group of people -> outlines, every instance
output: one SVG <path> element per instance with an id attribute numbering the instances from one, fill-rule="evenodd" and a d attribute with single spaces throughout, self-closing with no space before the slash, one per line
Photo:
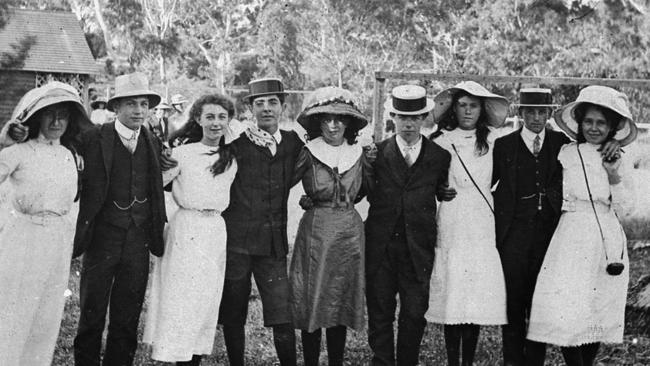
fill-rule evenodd
<path id="1" fill-rule="evenodd" d="M 430 99 L 422 86 L 404 84 L 393 89 L 386 107 L 395 125 L 396 136 L 364 148 L 356 141 L 360 130 L 369 123 L 351 91 L 335 87 L 319 88 L 307 96 L 297 122 L 306 130 L 305 143 L 296 132 L 278 129 L 286 107 L 284 86 L 278 78 L 251 80 L 246 98 L 255 122 L 242 132 L 232 126 L 236 106 L 227 95 L 205 94 L 192 103 L 186 123 L 172 134 L 143 127 L 151 110 L 162 102 L 142 73 L 117 76 L 114 95 L 106 104 L 117 120 L 93 127 L 74 88 L 57 81 L 27 92 L 0 133 L 0 183 L 8 179 L 13 187 L 9 217 L 0 236 L 0 365 L 50 365 L 58 333 L 71 257 L 84 256 L 80 284 L 80 317 L 74 345 L 75 365 L 100 365 L 106 317 L 109 323 L 102 365 L 132 365 L 137 345 L 137 330 L 148 280 L 151 284 L 143 334 L 153 359 L 183 365 L 199 365 L 203 356 L 211 354 L 218 324 L 222 325 L 229 365 L 245 365 L 245 329 L 253 276 L 261 299 L 265 327 L 270 327 L 280 365 L 297 365 L 295 329 L 300 330 L 304 365 L 318 365 L 324 328 L 329 365 L 343 365 L 348 327 L 358 332 L 367 326 L 373 365 L 418 365 L 420 345 L 427 321 L 443 325 L 449 365 L 473 365 L 481 325 L 502 325 L 504 365 L 544 365 L 545 344 L 560 345 L 567 365 L 593 365 L 600 342 L 622 342 L 629 267 L 625 235 L 616 216 L 631 206 L 632 188 L 620 150 L 637 136 L 625 94 L 604 86 L 584 87 L 576 101 L 557 109 L 553 116 L 564 133 L 545 128 L 555 109 L 550 89 L 522 88 L 518 107 L 524 126 L 507 134 L 501 130 L 509 107 L 507 100 L 472 81 L 462 82 Z M 290 188 L 301 182 L 306 194 L 299 202 L 304 211 L 288 263 L 287 210 Z M 167 220 L 163 190 L 169 189 L 178 208 Z M 438 129 L 428 138 L 419 131 L 431 112 Z M 364 224 L 354 204 L 366 197 L 370 207 Z M 80 206 L 75 227 L 69 211 L 77 198 Z M 393 331 L 399 297 L 397 337 Z M 150 277 L 150 253 L 155 257 Z"/>

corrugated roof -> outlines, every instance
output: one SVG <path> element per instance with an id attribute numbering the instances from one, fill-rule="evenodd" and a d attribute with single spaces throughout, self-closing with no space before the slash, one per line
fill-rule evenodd
<path id="1" fill-rule="evenodd" d="M 9 20 L 4 29 L 0 30 L 0 54 L 11 50 L 11 44 L 19 44 L 21 39 L 26 36 L 33 36 L 37 39 L 35 43 L 29 50 L 29 54 L 21 70 L 30 71 L 83 74 L 96 74 L 100 72 L 89 48 L 76 16 L 72 13 L 34 10 L 13 9 Z"/>

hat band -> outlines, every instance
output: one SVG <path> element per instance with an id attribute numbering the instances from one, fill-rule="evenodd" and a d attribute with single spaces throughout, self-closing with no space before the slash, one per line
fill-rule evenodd
<path id="1" fill-rule="evenodd" d="M 520 93 L 520 104 L 527 105 L 548 105 L 552 104 L 552 96 L 547 93 Z"/>
<path id="2" fill-rule="evenodd" d="M 392 102 L 393 108 L 397 111 L 409 112 L 413 112 L 418 111 L 423 109 L 427 107 L 427 102 L 426 97 L 415 99 L 404 99 L 393 97 Z"/>

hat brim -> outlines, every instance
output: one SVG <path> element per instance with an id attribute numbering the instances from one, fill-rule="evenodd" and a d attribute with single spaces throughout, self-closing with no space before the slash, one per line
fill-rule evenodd
<path id="1" fill-rule="evenodd" d="M 107 109 L 114 112 L 115 102 L 121 99 L 135 97 L 147 97 L 149 100 L 149 109 L 153 109 L 159 104 L 162 99 L 160 95 L 152 91 L 134 91 L 113 96 L 108 100 L 107 105 Z"/>
<path id="2" fill-rule="evenodd" d="M 357 131 L 364 128 L 368 123 L 367 117 L 355 108 L 345 103 L 338 103 L 332 104 L 321 105 L 304 110 L 297 118 L 298 123 L 306 130 L 321 128 L 319 126 L 315 126 L 316 116 L 320 114 L 332 114 L 349 116 L 354 123 L 354 127 Z"/>
<path id="3" fill-rule="evenodd" d="M 250 100 L 257 97 L 272 95 L 285 96 L 289 93 L 283 92 L 266 92 L 264 93 L 260 93 L 247 95 L 243 97 L 242 98 L 243 101 L 247 103 L 250 103 Z"/>
<path id="4" fill-rule="evenodd" d="M 575 140 L 577 140 L 577 136 L 578 124 L 575 118 L 575 110 L 581 103 L 587 103 L 596 104 L 591 102 L 579 101 L 574 101 L 561 108 L 560 113 L 556 113 L 554 117 L 556 124 L 570 137 Z M 632 142 L 637 138 L 638 131 L 634 122 L 631 118 L 623 116 L 623 118 L 617 127 L 617 131 L 614 137 L 622 146 L 625 146 Z M 612 110 L 607 106 L 597 104 L 598 106 Z"/>
<path id="5" fill-rule="evenodd" d="M 503 125 L 508 114 L 509 106 L 508 100 L 504 97 L 486 91 L 476 90 L 471 90 L 455 87 L 451 87 L 440 92 L 434 99 L 435 103 L 434 114 L 434 119 L 435 123 L 439 123 L 441 119 L 445 116 L 452 105 L 453 96 L 460 91 L 464 91 L 476 97 L 484 100 L 485 111 L 489 125 L 497 128 Z"/>
<path id="6" fill-rule="evenodd" d="M 14 111 L 12 119 L 16 120 L 21 123 L 28 121 L 35 113 L 49 106 L 61 103 L 70 102 L 72 103 L 83 111 L 84 110 L 83 105 L 80 104 L 79 100 L 73 97 L 64 95 L 50 96 L 46 95 L 38 100 L 32 105 L 28 106 L 22 111 Z"/>
<path id="7" fill-rule="evenodd" d="M 420 110 L 412 111 L 402 111 L 398 110 L 393 107 L 392 98 L 390 98 L 384 103 L 384 107 L 387 112 L 402 115 L 419 115 L 429 113 L 434 110 L 435 104 L 432 98 L 426 98 L 426 106 Z"/>
<path id="8" fill-rule="evenodd" d="M 558 104 L 513 104 L 513 106 L 518 108 L 523 107 L 534 107 L 545 108 L 543 107 L 550 108 L 557 108 L 561 106 Z"/>

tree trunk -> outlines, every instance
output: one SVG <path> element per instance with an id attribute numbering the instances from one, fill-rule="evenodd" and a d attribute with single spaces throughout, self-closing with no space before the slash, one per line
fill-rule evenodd
<path id="1" fill-rule="evenodd" d="M 166 68 L 164 54 L 162 45 L 159 45 L 158 48 L 159 68 L 161 83 L 165 88 L 167 91 L 167 81 Z"/>
<path id="2" fill-rule="evenodd" d="M 93 0 L 94 10 L 96 19 L 102 31 L 108 57 L 113 60 L 115 60 L 113 47 L 112 46 L 111 37 L 110 33 L 103 16 L 102 11 L 102 7 L 101 0 Z"/>

